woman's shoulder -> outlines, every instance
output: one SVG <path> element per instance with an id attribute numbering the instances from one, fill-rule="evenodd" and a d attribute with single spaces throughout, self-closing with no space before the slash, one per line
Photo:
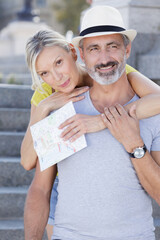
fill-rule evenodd
<path id="1" fill-rule="evenodd" d="M 128 74 L 132 72 L 137 72 L 137 70 L 129 65 L 127 63 L 126 65 L 126 74 Z"/>
<path id="2" fill-rule="evenodd" d="M 52 90 L 51 86 L 50 86 L 46 83 L 44 82 L 41 84 L 42 90 L 40 89 L 35 90 L 31 99 L 31 104 L 34 104 L 36 106 L 43 100 L 52 94 Z"/>

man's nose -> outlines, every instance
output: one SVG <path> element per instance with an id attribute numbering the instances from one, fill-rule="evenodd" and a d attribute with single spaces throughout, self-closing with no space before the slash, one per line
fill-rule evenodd
<path id="1" fill-rule="evenodd" d="M 110 54 L 108 50 L 107 52 L 106 48 L 104 51 L 103 49 L 100 53 L 99 59 L 100 58 L 99 60 L 101 61 L 101 63 L 105 64 L 109 61 L 110 57 Z"/>

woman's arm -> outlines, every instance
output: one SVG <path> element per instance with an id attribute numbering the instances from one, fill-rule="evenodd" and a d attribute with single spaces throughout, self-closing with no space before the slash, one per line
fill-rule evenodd
<path id="1" fill-rule="evenodd" d="M 141 97 L 151 94 L 160 94 L 160 86 L 155 83 L 151 80 L 139 72 L 131 72 L 127 74 L 128 79 L 133 89 L 138 96 Z"/>
<path id="2" fill-rule="evenodd" d="M 132 72 L 128 74 L 128 79 L 135 93 L 141 98 L 135 102 L 131 103 L 126 106 L 125 107 L 126 110 L 129 111 L 132 105 L 136 105 L 136 114 L 138 119 L 141 119 L 153 116 L 160 113 L 160 86 L 155 83 L 140 73 L 138 72 Z"/>
<path id="3" fill-rule="evenodd" d="M 37 107 L 36 106 L 32 104 L 31 106 L 31 110 L 30 121 L 25 135 L 21 145 L 21 163 L 23 167 L 27 170 L 30 170 L 34 168 L 36 164 L 37 159 L 37 155 L 34 149 L 31 132 L 30 131 L 30 126 L 31 126 L 41 120 L 48 116 L 50 112 L 57 109 L 61 107 L 65 104 L 70 101 L 76 102 L 81 100 L 85 97 L 79 95 L 85 92 L 90 88 L 86 87 L 81 87 L 83 88 L 78 88 L 73 90 L 72 93 L 68 94 L 58 92 L 54 93 L 39 103 Z"/>
<path id="4" fill-rule="evenodd" d="M 37 154 L 34 149 L 32 137 L 30 129 L 30 125 L 31 126 L 37 122 L 41 120 L 48 115 L 47 108 L 45 112 L 45 108 L 43 111 L 39 109 L 39 108 L 32 104 L 31 107 L 30 121 L 28 127 L 21 145 L 21 163 L 23 167 L 27 170 L 30 170 L 34 168 L 36 164 L 37 156 Z"/>

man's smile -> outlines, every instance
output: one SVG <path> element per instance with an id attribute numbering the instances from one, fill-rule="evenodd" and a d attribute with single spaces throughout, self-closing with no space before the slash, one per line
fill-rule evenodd
<path id="1" fill-rule="evenodd" d="M 116 62 L 108 62 L 110 63 L 97 65 L 96 64 L 95 69 L 96 71 L 101 72 L 107 72 L 111 70 L 113 70 L 114 67 L 118 65 L 118 63 Z"/>

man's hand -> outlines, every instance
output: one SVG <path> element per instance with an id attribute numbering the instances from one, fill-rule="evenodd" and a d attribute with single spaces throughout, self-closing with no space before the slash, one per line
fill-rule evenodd
<path id="1" fill-rule="evenodd" d="M 102 118 L 106 126 L 110 131 L 115 138 L 121 143 L 122 143 L 125 148 L 127 152 L 132 152 L 135 147 L 139 146 L 143 146 L 143 141 L 140 135 L 139 122 L 136 116 L 136 110 L 135 105 L 132 106 L 129 113 L 127 113 L 123 107 L 119 104 L 115 104 L 117 105 L 113 106 L 104 109 L 104 114 L 102 114 Z"/>

